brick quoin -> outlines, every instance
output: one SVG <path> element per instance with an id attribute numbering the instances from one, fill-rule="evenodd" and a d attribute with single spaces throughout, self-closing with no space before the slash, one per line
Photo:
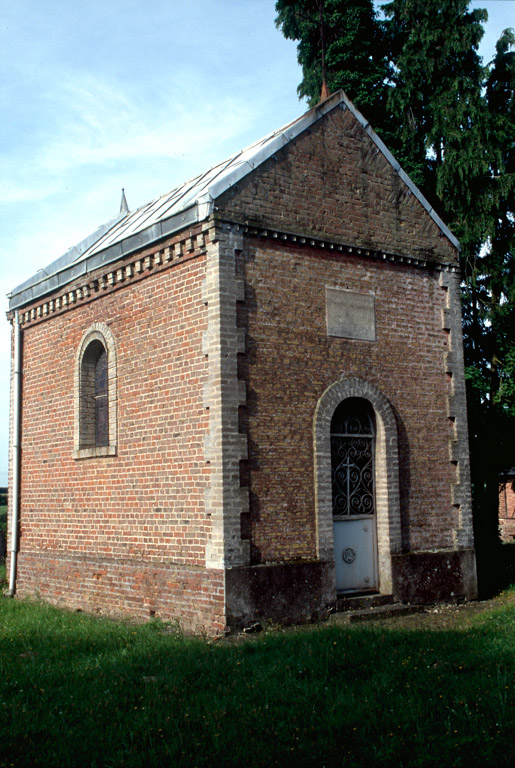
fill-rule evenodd
<path id="1" fill-rule="evenodd" d="M 283 622 L 311 620 L 338 604 L 328 451 L 330 418 L 342 397 L 361 397 L 370 401 L 376 422 L 377 591 L 398 600 L 424 601 L 476 596 L 456 242 L 343 94 L 336 94 L 284 130 L 283 139 L 254 170 L 236 170 L 225 185 L 218 179 L 207 202 L 200 196 L 166 227 L 171 234 L 151 235 L 144 244 L 112 256 L 107 246 L 92 252 L 91 270 L 67 274 L 60 286 L 14 294 L 9 318 L 19 313 L 23 336 L 23 392 L 21 425 L 20 534 L 16 595 L 39 595 L 50 602 L 115 615 L 177 619 L 186 631 L 217 633 L 267 619 Z M 78 407 L 78 351 L 88 329 L 107 328 L 113 345 L 110 375 L 116 397 L 116 436 L 111 435 L 109 449 L 74 453 Z M 373 334 L 329 333 L 330 295 L 363 303 L 373 315 Z"/>

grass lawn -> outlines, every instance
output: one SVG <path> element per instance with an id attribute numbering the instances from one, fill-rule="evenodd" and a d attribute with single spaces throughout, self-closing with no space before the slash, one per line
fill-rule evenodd
<path id="1" fill-rule="evenodd" d="M 190 639 L 158 621 L 136 626 L 63 611 L 44 605 L 0 597 L 0 766 L 30 766 L 107 768 L 117 766 L 244 766 L 439 766 L 513 766 L 513 730 L 515 711 L 515 588 L 490 610 L 459 616 L 449 627 L 433 626 L 429 616 L 424 624 L 393 621 L 373 625 L 327 626 L 268 633 L 238 641 Z"/>

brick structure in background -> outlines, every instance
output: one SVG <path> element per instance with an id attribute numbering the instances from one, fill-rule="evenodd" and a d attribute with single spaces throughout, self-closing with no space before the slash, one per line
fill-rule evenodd
<path id="1" fill-rule="evenodd" d="M 499 528 L 500 536 L 503 541 L 513 541 L 515 538 L 515 468 L 512 468 L 501 476 L 501 481 L 499 485 Z"/>
<path id="2" fill-rule="evenodd" d="M 177 191 L 134 213 L 126 213 L 48 269 L 48 280 L 30 280 L 12 293 L 10 319 L 18 313 L 23 335 L 19 533 L 16 594 L 36 594 L 52 602 L 106 613 L 179 620 L 186 630 L 216 633 L 263 619 L 286 622 L 308 620 L 336 603 L 337 593 L 357 591 L 351 569 L 364 566 L 360 588 L 415 602 L 477 596 L 471 513 L 457 251 L 458 244 L 352 104 L 339 91 L 303 117 Z M 368 486 L 348 493 L 362 505 L 347 516 L 333 517 L 335 493 L 331 467 L 334 453 L 334 415 L 341 402 L 371 413 L 371 463 L 362 473 Z M 104 348 L 108 359 L 109 438 L 106 444 L 90 446 L 95 361 Z"/>

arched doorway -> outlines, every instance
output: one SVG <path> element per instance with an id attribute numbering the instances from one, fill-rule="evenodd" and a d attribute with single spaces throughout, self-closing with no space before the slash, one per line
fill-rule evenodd
<path id="1" fill-rule="evenodd" d="M 372 480 L 373 518 L 366 519 L 369 494 L 359 490 L 351 504 L 361 503 L 361 526 L 373 523 L 373 528 L 362 532 L 373 534 L 369 552 L 376 573 L 367 576 L 366 587 L 355 586 L 356 582 L 344 581 L 338 573 L 337 591 L 369 589 L 385 594 L 392 594 L 392 556 L 401 552 L 401 529 L 399 493 L 397 430 L 395 415 L 387 398 L 376 386 L 359 378 L 350 377 L 334 382 L 324 391 L 317 404 L 314 416 L 315 495 L 317 534 L 317 554 L 320 559 L 335 562 L 335 574 L 339 572 L 345 549 L 357 550 L 348 536 L 352 531 L 352 519 L 358 519 L 360 515 L 347 514 L 346 519 L 341 521 L 341 526 L 349 525 L 340 532 L 335 515 L 333 488 L 333 454 L 336 450 L 332 445 L 333 437 L 346 436 L 346 428 L 354 429 L 348 418 L 358 411 L 362 432 L 368 430 L 373 443 Z M 349 550 L 346 558 L 351 559 L 353 555 Z M 345 514 L 340 507 L 338 514 Z M 343 543 L 339 540 L 342 533 Z"/>
<path id="2" fill-rule="evenodd" d="M 331 420 L 331 476 L 336 586 L 338 591 L 377 590 L 377 544 L 375 498 L 375 417 L 371 406 L 364 398 L 347 398 L 341 402 L 335 411 Z"/>

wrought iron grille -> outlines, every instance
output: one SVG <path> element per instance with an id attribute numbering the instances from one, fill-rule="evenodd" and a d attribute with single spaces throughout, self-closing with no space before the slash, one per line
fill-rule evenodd
<path id="1" fill-rule="evenodd" d="M 357 398 L 351 398 L 342 402 L 335 411 L 331 424 L 331 453 L 332 477 L 333 516 L 370 515 L 375 513 L 374 468 L 375 436 L 373 415 L 367 402 Z"/>

